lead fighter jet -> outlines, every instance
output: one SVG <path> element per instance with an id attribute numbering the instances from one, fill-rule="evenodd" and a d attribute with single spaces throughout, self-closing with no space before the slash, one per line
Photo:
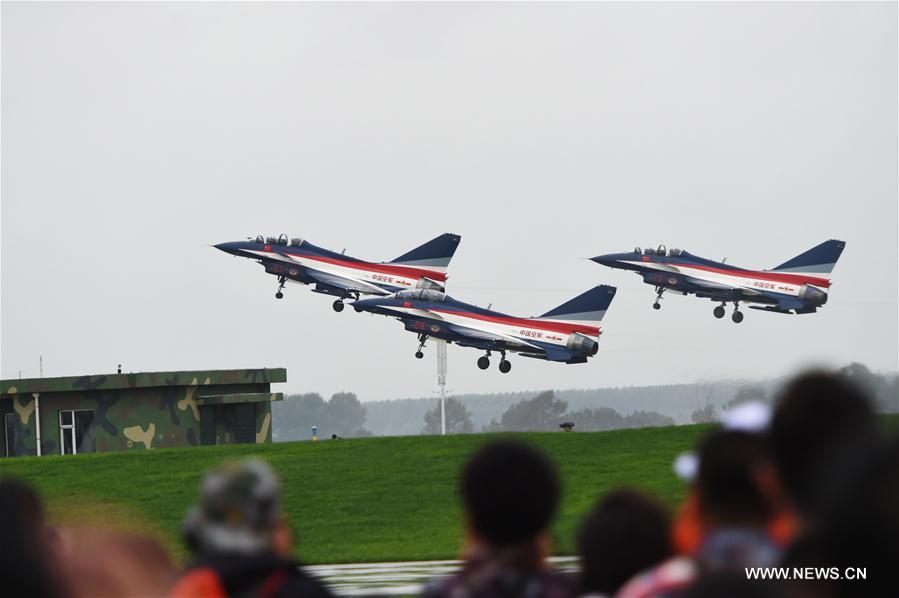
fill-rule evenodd
<path id="1" fill-rule="evenodd" d="M 314 285 L 312 291 L 339 297 L 333 304 L 333 309 L 338 312 L 344 309 L 344 299 L 358 298 L 362 295 L 388 295 L 401 290 L 413 288 L 443 290 L 447 278 L 446 271 L 460 241 L 460 235 L 443 234 L 389 262 L 369 262 L 316 246 L 300 238 L 289 239 L 283 234 L 277 238 L 260 236 L 244 241 L 221 243 L 216 248 L 230 254 L 255 260 L 264 266 L 266 272 L 276 276 L 279 284 L 274 297 L 281 299 L 286 282 Z"/>
<path id="2" fill-rule="evenodd" d="M 414 357 L 421 359 L 426 341 L 431 337 L 486 351 L 486 355 L 479 358 L 477 364 L 481 370 L 489 368 L 491 352 L 500 352 L 499 371 L 509 373 L 512 364 L 506 359 L 506 352 L 517 352 L 523 356 L 572 364 L 585 362 L 598 351 L 600 331 L 599 324 L 613 299 L 616 289 L 602 284 L 588 291 L 539 317 L 529 318 L 511 316 L 458 301 L 438 291 L 425 289 L 401 291 L 392 296 L 358 300 L 352 303 L 355 310 L 394 317 L 403 322 L 405 329 L 418 335 L 419 345 Z"/>
<path id="3" fill-rule="evenodd" d="M 690 294 L 722 302 L 712 311 L 716 318 L 724 318 L 726 302 L 734 302 L 732 320 L 736 323 L 743 321 L 743 314 L 739 310 L 739 302 L 756 303 L 749 308 L 780 313 L 806 314 L 814 312 L 826 303 L 831 282 L 829 277 L 845 246 L 845 241 L 829 240 L 793 258 L 771 270 L 749 270 L 706 259 L 678 249 L 667 249 L 662 245 L 657 250 L 636 248 L 633 252 L 601 255 L 591 259 L 595 262 L 613 268 L 631 270 L 640 275 L 645 283 L 656 286 L 657 297 L 652 307 L 658 311 L 663 293 L 669 291 L 685 295 Z"/>

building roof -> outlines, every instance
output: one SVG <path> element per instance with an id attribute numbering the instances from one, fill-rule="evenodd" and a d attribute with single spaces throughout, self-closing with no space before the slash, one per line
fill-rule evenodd
<path id="1" fill-rule="evenodd" d="M 0 394 L 6 395 L 22 393 L 51 392 L 104 389 L 109 390 L 172 386 L 281 383 L 286 381 L 286 368 L 249 368 L 247 369 L 178 371 L 162 372 L 144 372 L 121 374 L 103 374 L 67 377 L 14 379 L 0 380 Z"/>

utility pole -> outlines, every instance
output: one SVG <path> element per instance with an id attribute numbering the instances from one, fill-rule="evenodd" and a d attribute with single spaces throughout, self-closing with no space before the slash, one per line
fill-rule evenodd
<path id="1" fill-rule="evenodd" d="M 446 342 L 441 340 L 437 340 L 437 354 L 438 384 L 440 388 L 441 425 L 441 434 L 446 436 L 445 392 L 447 365 Z"/>

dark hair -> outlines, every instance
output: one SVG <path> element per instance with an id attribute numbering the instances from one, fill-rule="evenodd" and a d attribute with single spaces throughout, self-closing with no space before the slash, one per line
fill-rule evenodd
<path id="1" fill-rule="evenodd" d="M 673 552 L 670 539 L 670 518 L 664 506 L 656 500 L 635 490 L 618 489 L 610 492 L 603 497 L 585 519 L 578 534 L 578 553 L 581 559 L 582 572 L 580 594 L 595 593 L 613 595 L 634 575 L 670 557 Z"/>
<path id="2" fill-rule="evenodd" d="M 879 437 L 871 402 L 863 392 L 844 378 L 833 374 L 822 372 L 812 372 L 803 375 L 791 382 L 782 393 L 771 422 L 770 435 L 774 459 L 781 482 L 797 506 L 806 513 L 812 509 L 820 492 L 819 483 L 824 474 L 832 477 L 834 467 L 840 464 L 840 452 L 847 454 L 852 445 L 868 443 Z"/>
<path id="3" fill-rule="evenodd" d="M 699 467 L 695 485 L 697 492 L 701 516 L 723 524 L 763 523 L 772 515 L 773 506 L 759 482 L 761 467 L 770 462 L 766 439 L 763 435 L 734 430 L 715 430 L 702 441 L 699 452 Z"/>
<path id="4" fill-rule="evenodd" d="M 758 579 L 748 579 L 745 573 L 741 572 L 720 571 L 705 573 L 685 589 L 678 593 L 678 598 L 779 598 L 786 595 L 780 586 L 771 581 Z"/>
<path id="5" fill-rule="evenodd" d="M 791 548 L 785 560 L 785 566 L 846 567 L 865 567 L 866 579 L 852 579 L 844 575 L 839 580 L 823 582 L 794 582 L 795 589 L 804 590 L 805 595 L 814 595 L 823 583 L 831 595 L 850 597 L 887 596 L 895 594 L 895 560 L 899 550 L 899 439 L 894 438 L 888 443 L 875 447 L 871 446 L 853 451 L 854 469 L 843 471 L 835 491 L 822 497 L 822 515 L 816 525 L 809 527 Z"/>
<path id="6" fill-rule="evenodd" d="M 476 452 L 464 466 L 461 482 L 461 496 L 471 525 L 481 538 L 493 546 L 509 546 L 531 540 L 548 527 L 557 507 L 560 493 L 560 483 L 554 466 L 543 454 L 527 445 L 512 441 L 496 441 L 488 444 Z"/>
<path id="7" fill-rule="evenodd" d="M 0 578 L 5 595 L 16 596 L 34 596 L 49 597 L 62 595 L 57 575 L 50 566 L 42 506 L 39 498 L 29 485 L 9 478 L 0 480 L 0 537 L 5 546 L 0 552 Z"/>

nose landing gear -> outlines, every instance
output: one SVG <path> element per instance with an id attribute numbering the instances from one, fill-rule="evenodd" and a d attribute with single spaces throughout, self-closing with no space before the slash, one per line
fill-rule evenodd
<path id="1" fill-rule="evenodd" d="M 419 346 L 415 354 L 416 359 L 422 359 L 424 355 L 422 350 L 425 346 L 426 341 L 428 338 L 428 336 L 420 333 L 418 337 L 420 342 Z"/>
<path id="2" fill-rule="evenodd" d="M 661 300 L 664 291 L 664 287 L 658 286 L 660 287 L 656 287 L 657 294 L 656 301 L 652 304 L 653 309 L 658 310 L 661 308 L 660 300 Z"/>
<path id="3" fill-rule="evenodd" d="M 278 277 L 279 286 L 275 294 L 275 298 L 279 299 L 283 298 L 283 292 L 282 292 L 287 280 L 285 276 L 280 276 L 282 277 Z"/>

